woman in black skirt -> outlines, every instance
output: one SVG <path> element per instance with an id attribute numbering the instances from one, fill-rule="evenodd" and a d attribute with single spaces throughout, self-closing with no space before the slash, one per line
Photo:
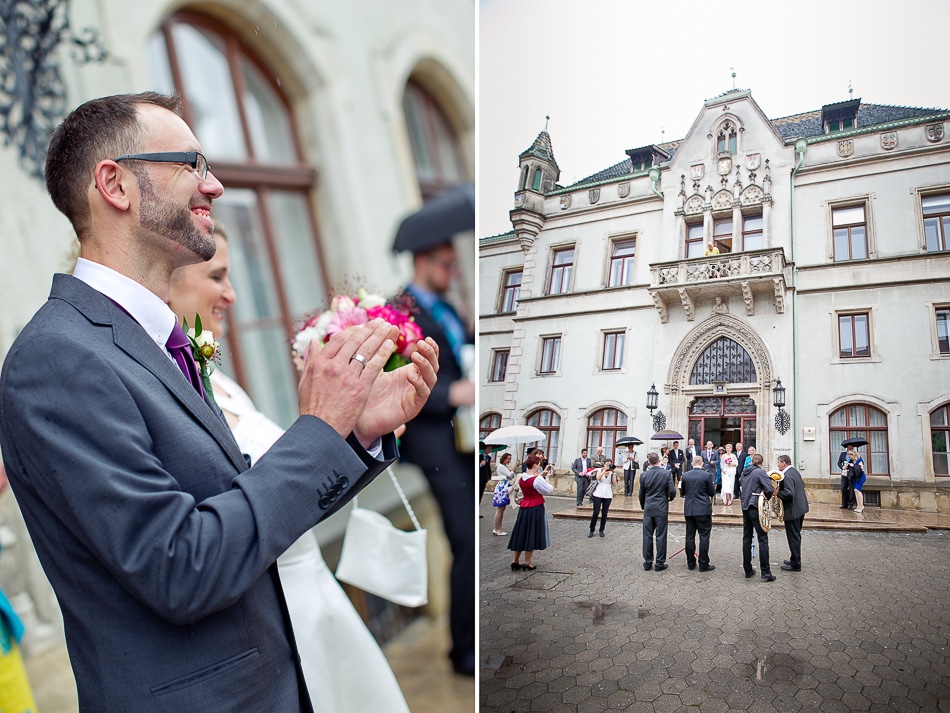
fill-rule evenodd
<path id="1" fill-rule="evenodd" d="M 519 482 L 523 495 L 518 511 L 517 518 L 510 537 L 508 549 L 514 551 L 514 558 L 511 564 L 511 570 L 535 570 L 536 566 L 531 563 L 534 550 L 545 550 L 549 542 L 543 495 L 552 492 L 554 488 L 547 480 L 544 473 L 540 473 L 541 459 L 531 455 L 525 461 L 526 471 L 519 476 Z M 524 552 L 524 564 L 520 563 L 522 552 Z"/>

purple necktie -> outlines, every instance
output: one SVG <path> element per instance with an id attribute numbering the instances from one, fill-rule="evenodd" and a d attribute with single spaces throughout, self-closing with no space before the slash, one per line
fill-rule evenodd
<path id="1" fill-rule="evenodd" d="M 177 321 L 166 343 L 166 348 L 172 356 L 185 377 L 202 397 L 204 400 L 204 392 L 196 363 L 193 356 L 189 339 L 180 325 Z"/>

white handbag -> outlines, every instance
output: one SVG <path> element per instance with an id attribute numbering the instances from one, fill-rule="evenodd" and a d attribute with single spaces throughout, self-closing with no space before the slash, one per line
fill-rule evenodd
<path id="1" fill-rule="evenodd" d="M 409 607 L 417 607 L 428 603 L 427 589 L 428 582 L 426 548 L 427 532 L 420 525 L 392 469 L 386 469 L 416 529 L 408 532 L 395 528 L 387 518 L 378 512 L 358 507 L 356 497 L 345 530 L 340 560 L 335 573 L 337 579 L 398 604 Z"/>

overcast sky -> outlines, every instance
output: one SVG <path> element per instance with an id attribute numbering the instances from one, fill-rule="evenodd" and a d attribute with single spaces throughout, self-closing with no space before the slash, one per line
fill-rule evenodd
<path id="1" fill-rule="evenodd" d="M 770 119 L 817 109 L 826 104 L 849 99 L 849 81 L 855 97 L 869 103 L 950 108 L 950 83 L 946 79 L 950 2 L 943 0 L 861 1 L 838 3 L 828 0 L 734 0 L 717 4 L 696 0 L 479 0 L 478 173 L 479 237 L 510 231 L 508 216 L 519 175 L 517 155 L 529 147 L 551 116 L 548 129 L 561 174 L 559 184 L 569 184 L 625 159 L 626 149 L 683 138 L 706 100 L 734 87 L 730 67 L 735 66 L 735 87 L 747 90 Z"/>

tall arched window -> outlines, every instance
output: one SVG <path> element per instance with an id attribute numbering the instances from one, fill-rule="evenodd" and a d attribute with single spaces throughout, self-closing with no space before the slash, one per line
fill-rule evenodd
<path id="1" fill-rule="evenodd" d="M 618 410 L 611 408 L 598 410 L 588 418 L 588 436 L 587 441 L 590 454 L 596 453 L 597 447 L 604 447 L 604 453 L 610 461 L 614 459 L 614 445 L 618 439 L 626 434 L 627 426 L 627 415 Z"/>
<path id="2" fill-rule="evenodd" d="M 757 375 L 755 365 L 749 353 L 738 343 L 727 337 L 721 337 L 704 350 L 693 367 L 690 378 L 690 385 L 708 385 L 716 382 L 739 383 L 753 383 L 757 381 Z"/>
<path id="3" fill-rule="evenodd" d="M 403 99 L 403 106 L 410 137 L 420 190 L 424 200 L 434 196 L 447 188 L 466 181 L 467 177 L 456 131 L 443 110 L 419 81 L 411 78 L 407 84 Z"/>
<path id="4" fill-rule="evenodd" d="M 549 409 L 541 409 L 531 413 L 526 420 L 527 425 L 535 427 L 545 433 L 545 440 L 531 447 L 542 447 L 550 464 L 557 464 L 560 422 L 560 415 Z"/>
<path id="5" fill-rule="evenodd" d="M 490 413 L 481 417 L 479 423 L 479 441 L 481 441 L 493 431 L 499 428 L 501 423 L 501 415 L 496 413 Z"/>
<path id="6" fill-rule="evenodd" d="M 534 173 L 532 188 L 534 190 L 540 190 L 542 181 L 542 172 L 540 169 L 536 169 Z"/>
<path id="7" fill-rule="evenodd" d="M 161 92 L 180 92 L 185 102 L 185 117 L 202 145 L 214 173 L 226 188 L 224 195 L 214 203 L 214 216 L 228 228 L 232 279 L 239 297 L 228 317 L 226 368 L 243 384 L 262 411 L 272 415 L 283 425 L 289 425 L 297 414 L 297 377 L 286 342 L 295 322 L 326 301 L 326 284 L 311 196 L 316 180 L 316 169 L 306 164 L 299 148 L 288 100 L 270 78 L 274 75 L 251 52 L 247 41 L 223 24 L 197 13 L 182 12 L 172 15 L 149 40 L 148 54 L 153 86 Z"/>
<path id="8" fill-rule="evenodd" d="M 837 461 L 842 449 L 841 442 L 850 438 L 862 438 L 869 441 L 869 445 L 856 448 L 865 462 L 867 475 L 889 476 L 887 417 L 883 412 L 871 406 L 860 404 L 846 405 L 832 413 L 829 419 L 830 448 L 829 459 L 829 467 L 832 472 L 838 471 Z"/>
<path id="9" fill-rule="evenodd" d="M 950 406 L 945 405 L 933 411 L 930 416 L 933 465 L 935 476 L 950 476 Z"/>
<path id="10" fill-rule="evenodd" d="M 717 150 L 719 154 L 726 153 L 735 155 L 737 151 L 737 133 L 735 125 L 730 121 L 725 121 L 717 135 Z"/>

